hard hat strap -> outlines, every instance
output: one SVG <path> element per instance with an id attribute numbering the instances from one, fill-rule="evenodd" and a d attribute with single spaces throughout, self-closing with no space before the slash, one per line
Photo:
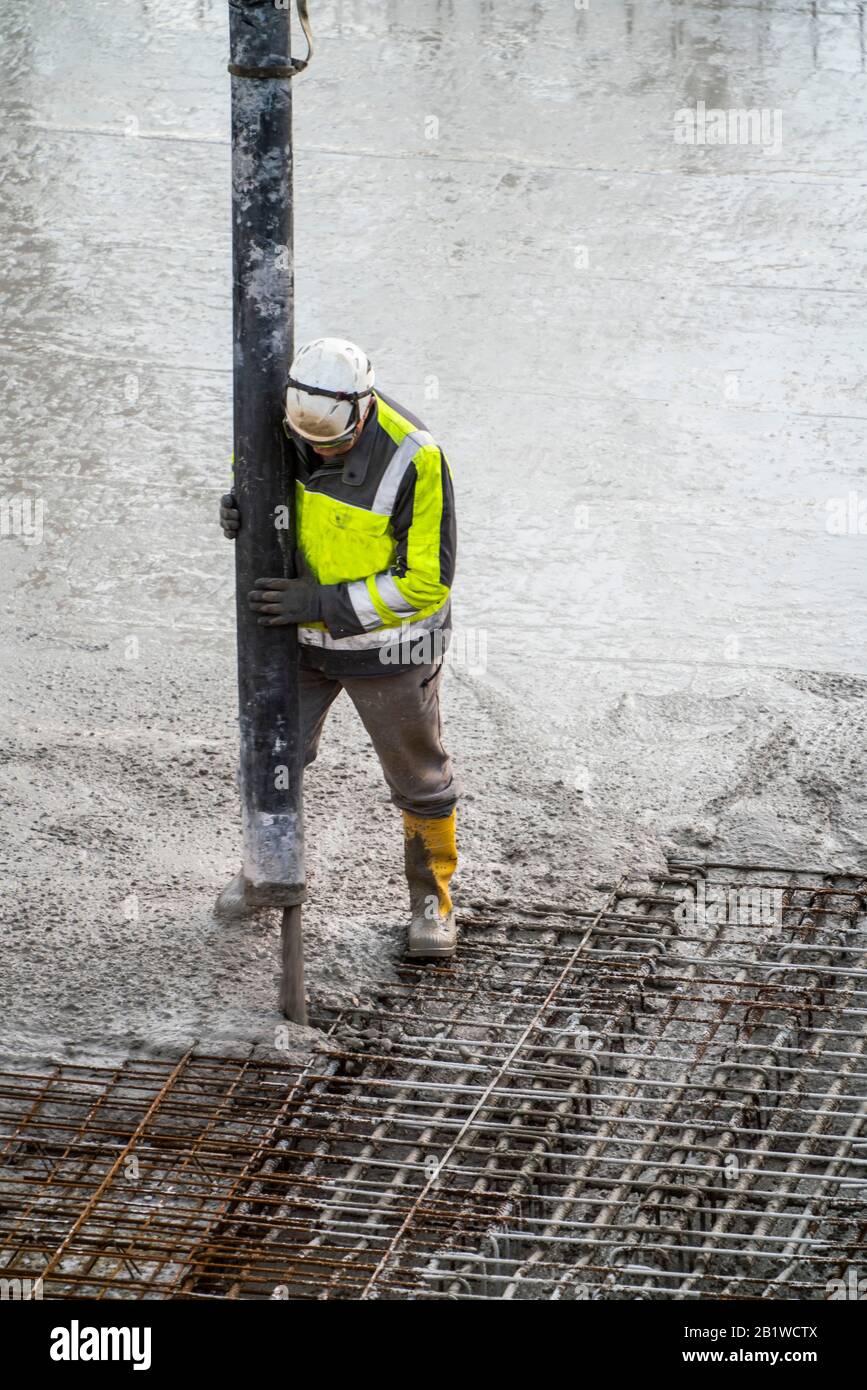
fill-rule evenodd
<path id="1" fill-rule="evenodd" d="M 363 391 L 354 392 L 336 391 L 318 386 L 312 386 L 301 382 L 290 376 L 287 379 L 287 386 L 312 395 L 320 395 L 339 400 L 346 400 L 356 402 L 365 396 L 373 394 L 373 388 L 368 388 Z"/>
<path id="2" fill-rule="evenodd" d="M 352 410 L 349 424 L 345 432 L 346 438 L 353 432 L 360 418 L 359 401 L 365 397 L 373 395 L 373 387 L 361 391 L 353 392 L 331 390 L 323 387 L 307 385 L 290 376 L 287 379 L 287 387 L 309 394 L 322 396 L 340 401 L 352 402 Z"/>

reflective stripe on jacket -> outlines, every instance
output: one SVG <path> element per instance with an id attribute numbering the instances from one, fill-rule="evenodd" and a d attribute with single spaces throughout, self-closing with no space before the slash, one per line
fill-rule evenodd
<path id="1" fill-rule="evenodd" d="M 455 567 L 456 527 L 451 473 L 446 457 L 419 420 L 379 392 L 358 441 L 348 454 L 327 462 L 305 447 L 297 447 L 296 540 L 311 573 L 323 587 L 324 622 L 299 627 L 299 640 L 311 658 L 317 650 L 329 659 L 314 662 L 337 673 L 380 673 L 406 664 L 408 646 L 448 627 L 450 590 Z"/>

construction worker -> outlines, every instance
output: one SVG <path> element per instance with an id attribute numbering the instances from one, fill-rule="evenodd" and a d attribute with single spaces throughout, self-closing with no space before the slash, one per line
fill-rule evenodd
<path id="1" fill-rule="evenodd" d="M 343 688 L 348 692 L 378 756 L 392 799 L 403 815 L 405 859 L 411 909 L 407 954 L 414 957 L 448 957 L 456 950 L 456 927 L 448 884 L 456 866 L 455 809 L 458 791 L 450 760 L 443 746 L 439 695 L 450 625 L 450 591 L 455 566 L 456 528 L 451 473 L 443 453 L 418 418 L 374 388 L 374 371 L 366 354 L 351 341 L 318 337 L 301 348 L 292 362 L 286 391 L 284 429 L 296 448 L 296 539 L 300 579 L 262 578 L 248 597 L 251 607 L 267 626 L 299 625 L 301 726 L 305 767 L 315 759 L 326 713 Z M 238 916 L 248 912 L 243 875 L 238 875 L 217 901 L 221 915 Z M 233 493 L 221 501 L 220 518 L 225 537 L 233 540 L 243 522 Z"/>

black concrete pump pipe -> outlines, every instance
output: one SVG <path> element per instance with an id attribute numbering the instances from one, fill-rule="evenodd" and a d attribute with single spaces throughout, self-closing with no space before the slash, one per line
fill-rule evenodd
<path id="1" fill-rule="evenodd" d="M 252 904 L 283 907 L 281 1009 L 293 1021 L 306 1022 L 301 941 L 301 904 L 305 895 L 297 636 L 296 627 L 263 627 L 248 606 L 247 596 L 258 578 L 293 574 L 294 506 L 291 447 L 285 446 L 282 431 L 283 396 L 293 345 L 292 76 L 306 64 L 292 61 L 289 9 L 270 0 L 230 0 L 233 287 L 234 486 L 242 522 L 235 546 L 243 870 Z M 306 29 L 306 6 L 299 6 Z"/>

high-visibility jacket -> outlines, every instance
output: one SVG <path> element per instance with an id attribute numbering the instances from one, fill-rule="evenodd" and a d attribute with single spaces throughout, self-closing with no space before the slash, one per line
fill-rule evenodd
<path id="1" fill-rule="evenodd" d="M 296 445 L 296 542 L 313 577 L 323 586 L 323 621 L 298 627 L 303 661 L 333 675 L 380 675 L 441 659 L 450 624 L 450 592 L 455 568 L 456 532 L 452 476 L 446 457 L 418 418 L 379 392 L 358 440 L 349 453 L 326 462 L 304 444 Z"/>

